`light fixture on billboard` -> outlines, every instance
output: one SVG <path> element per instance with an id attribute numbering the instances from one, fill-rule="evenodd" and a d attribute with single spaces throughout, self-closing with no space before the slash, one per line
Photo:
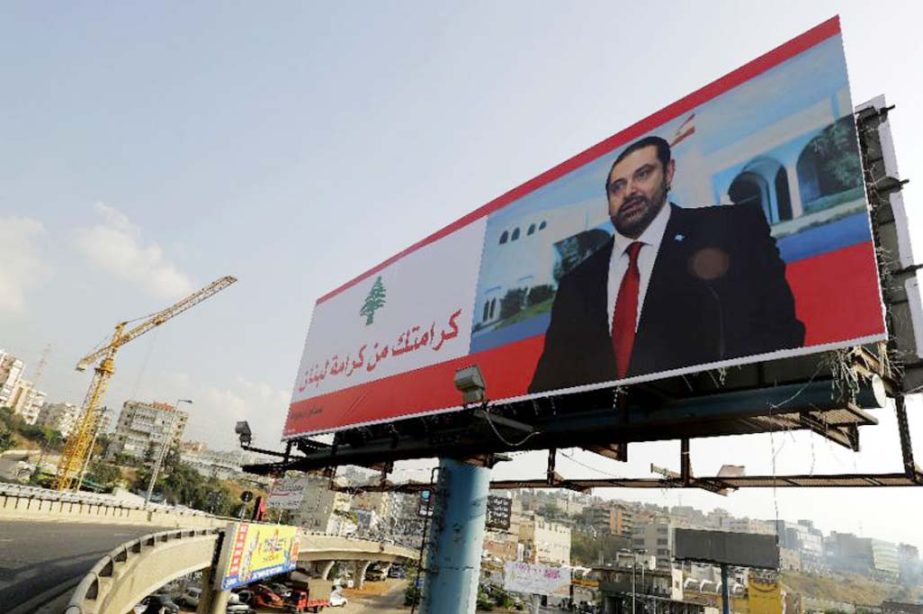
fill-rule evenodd
<path id="1" fill-rule="evenodd" d="M 457 370 L 454 377 L 454 384 L 457 390 L 463 394 L 463 405 L 484 403 L 486 396 L 486 384 L 478 366 L 474 365 Z"/>
<path id="2" fill-rule="evenodd" d="M 238 421 L 235 426 L 235 433 L 238 435 L 241 446 L 245 446 L 250 444 L 252 440 L 252 432 L 247 421 Z"/>

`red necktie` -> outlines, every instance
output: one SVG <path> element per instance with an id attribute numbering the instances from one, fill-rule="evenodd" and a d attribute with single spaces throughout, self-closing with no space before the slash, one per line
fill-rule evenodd
<path id="1" fill-rule="evenodd" d="M 643 244 L 639 242 L 632 242 L 625 251 L 629 257 L 629 264 L 620 285 L 616 300 L 611 333 L 613 349 L 616 362 L 616 370 L 618 379 L 624 378 L 627 373 L 636 332 L 638 297 L 640 285 L 640 274 L 637 262 L 638 255 Z"/>

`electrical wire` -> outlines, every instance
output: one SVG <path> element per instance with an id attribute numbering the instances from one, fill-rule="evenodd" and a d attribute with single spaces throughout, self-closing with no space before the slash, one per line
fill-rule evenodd
<path id="1" fill-rule="evenodd" d="M 613 478 L 618 479 L 625 479 L 625 476 L 616 475 L 591 466 L 584 463 L 578 460 L 574 457 L 562 451 L 560 452 L 561 456 L 570 460 L 578 465 L 596 472 L 602 475 Z"/>
<path id="2" fill-rule="evenodd" d="M 491 419 L 491 415 L 490 411 L 485 409 L 484 414 L 486 420 L 498 439 L 506 445 L 512 447 L 516 447 L 520 446 L 533 437 L 539 434 L 539 431 L 534 431 L 526 435 L 523 439 L 518 442 L 511 442 L 502 435 L 496 427 Z"/>

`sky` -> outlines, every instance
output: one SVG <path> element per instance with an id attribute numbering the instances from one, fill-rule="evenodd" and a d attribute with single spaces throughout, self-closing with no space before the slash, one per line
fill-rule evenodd
<path id="1" fill-rule="evenodd" d="M 913 2 L 815 2 L 463 2 L 322 3 L 318 2 L 2 3 L 0 7 L 0 79 L 4 92 L 0 129 L 0 346 L 24 359 L 33 371 L 45 347 L 52 346 L 40 383 L 51 401 L 81 402 L 90 380 L 72 367 L 110 334 L 115 323 L 151 314 L 222 275 L 235 275 L 240 282 L 122 349 L 105 403 L 118 409 L 126 399 L 192 400 L 187 437 L 224 449 L 235 446 L 234 421 L 250 420 L 257 445 L 277 446 L 314 301 L 318 297 L 508 190 L 839 12 L 854 104 L 884 93 L 897 108 L 891 117 L 899 164 L 908 178 L 923 162 L 923 126 L 913 110 L 923 108 L 923 73 L 919 69 L 918 30 L 923 7 Z M 725 509 L 758 518 L 813 518 L 822 527 L 923 545 L 923 527 L 917 521 L 923 489 L 839 490 L 752 490 L 724 497 L 696 492 L 599 491 L 602 496 Z M 694 469 L 704 476 L 726 463 L 746 465 L 748 473 L 901 469 L 892 411 L 879 411 L 880 425 L 862 430 L 863 450 L 855 455 L 803 434 L 708 439 L 692 445 Z M 649 463 L 678 467 L 678 443 L 633 445 L 627 466 L 575 451 L 557 465 L 567 477 L 648 475 Z M 524 454 L 494 471 L 497 478 L 541 476 L 543 455 Z M 920 184 L 911 181 L 904 193 L 916 242 L 923 238 L 923 217 L 914 211 Z M 923 441 L 921 404 L 911 401 L 912 434 Z M 401 475 L 425 475 L 421 463 L 411 463 Z"/>

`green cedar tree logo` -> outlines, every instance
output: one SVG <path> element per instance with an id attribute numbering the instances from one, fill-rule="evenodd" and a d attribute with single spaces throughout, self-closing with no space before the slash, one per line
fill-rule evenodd
<path id="1" fill-rule="evenodd" d="M 382 282 L 381 276 L 378 276 L 364 301 L 363 305 L 359 312 L 360 315 L 366 317 L 366 326 L 371 325 L 374 320 L 374 312 L 384 306 L 386 302 L 386 289 Z"/>

